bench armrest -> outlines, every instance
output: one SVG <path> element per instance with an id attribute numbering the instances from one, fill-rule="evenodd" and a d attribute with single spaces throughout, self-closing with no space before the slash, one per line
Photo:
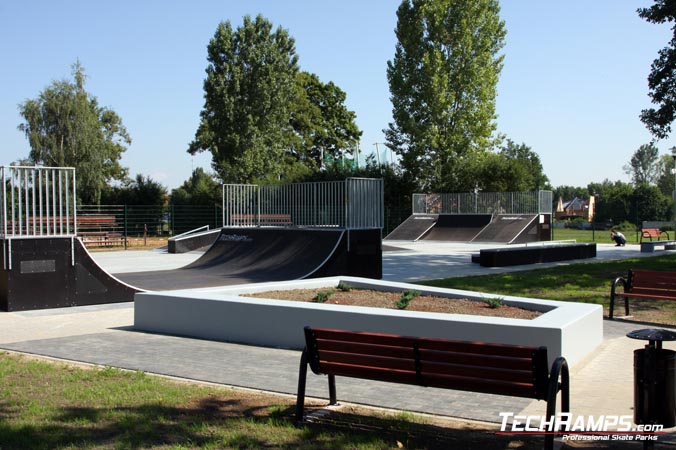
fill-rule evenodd
<path id="1" fill-rule="evenodd" d="M 615 299 L 616 298 L 617 286 L 621 284 L 625 292 L 626 291 L 627 281 L 624 277 L 617 277 L 613 282 L 611 286 L 610 300 L 609 309 L 609 319 L 613 319 L 613 315 Z M 628 304 L 628 299 L 629 298 L 625 297 L 625 304 L 626 314 L 624 315 L 629 315 Z"/>
<path id="2" fill-rule="evenodd" d="M 567 362 L 565 358 L 561 356 L 555 359 L 550 370 L 549 383 L 546 412 L 547 420 L 555 423 L 554 419 L 556 412 L 556 398 L 559 391 L 561 391 L 561 413 L 570 413 L 570 397 L 569 370 Z M 553 450 L 553 443 L 554 435 L 550 433 L 545 436 L 545 449 L 549 450 Z M 558 430 L 549 430 L 552 431 L 560 431 Z"/>

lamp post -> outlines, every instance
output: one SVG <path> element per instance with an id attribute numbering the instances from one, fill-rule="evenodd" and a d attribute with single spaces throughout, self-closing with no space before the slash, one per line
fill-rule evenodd
<path id="1" fill-rule="evenodd" d="M 672 193 L 672 197 L 674 201 L 674 225 L 676 230 L 676 146 L 675 146 L 670 149 L 672 154 L 672 157 L 674 161 L 674 167 L 672 170 L 672 174 L 673 172 L 675 177 L 674 182 L 674 189 Z"/>

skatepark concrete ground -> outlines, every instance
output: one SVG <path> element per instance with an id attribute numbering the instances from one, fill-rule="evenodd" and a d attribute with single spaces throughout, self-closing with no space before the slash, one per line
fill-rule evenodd
<path id="1" fill-rule="evenodd" d="M 254 347 L 229 343 L 136 332 L 133 326 L 133 303 L 103 305 L 7 313 L 0 313 L 0 348 L 7 350 L 78 362 L 124 368 L 194 380 L 295 395 L 300 351 Z M 646 343 L 626 338 L 626 332 L 654 326 L 620 320 L 604 321 L 604 343 L 571 370 L 571 409 L 574 415 L 633 415 L 633 351 Z M 491 422 L 500 422 L 499 412 L 508 411 L 518 414 L 544 414 L 545 403 L 530 400 L 347 379 L 340 379 L 337 384 L 339 401 Z M 596 259 L 486 269 L 470 262 L 471 255 L 481 248 L 496 248 L 500 245 L 426 242 L 390 242 L 386 244 L 396 249 L 383 253 L 383 279 L 413 282 L 418 280 L 534 269 L 578 262 L 591 263 L 595 261 L 650 256 L 639 251 L 639 246 L 614 247 L 610 244 L 598 244 Z M 116 273 L 179 268 L 197 259 L 201 253 L 169 254 L 161 250 L 94 253 L 94 258 L 109 272 Z M 328 396 L 324 377 L 309 375 L 308 395 L 323 398 Z M 657 441 L 676 445 L 676 429 L 671 429 Z M 665 342 L 663 347 L 676 350 L 676 342 Z"/>

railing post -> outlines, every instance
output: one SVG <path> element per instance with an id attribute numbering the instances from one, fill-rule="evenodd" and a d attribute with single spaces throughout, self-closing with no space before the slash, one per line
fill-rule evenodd
<path id="1" fill-rule="evenodd" d="M 128 244 L 128 213 L 127 206 L 125 203 L 123 210 L 123 223 L 124 247 L 126 251 Z"/>

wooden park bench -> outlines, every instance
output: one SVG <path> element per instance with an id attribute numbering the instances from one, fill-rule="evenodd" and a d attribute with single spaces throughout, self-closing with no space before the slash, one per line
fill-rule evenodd
<path id="1" fill-rule="evenodd" d="M 629 298 L 648 298 L 666 300 L 676 300 L 676 272 L 671 272 L 630 269 L 627 277 L 617 277 L 613 282 L 611 287 L 609 311 L 609 319 L 613 319 L 614 307 L 616 298 L 624 298 L 625 302 L 625 315 L 629 317 Z M 621 284 L 623 288 L 623 292 L 619 292 L 617 288 Z"/>
<path id="2" fill-rule="evenodd" d="M 305 327 L 306 346 L 301 357 L 297 396 L 296 423 L 303 423 L 305 391 L 308 363 L 313 373 L 328 375 L 330 404 L 337 404 L 335 376 L 341 376 L 414 385 L 546 400 L 546 413 L 548 420 L 553 420 L 556 410 L 556 395 L 561 391 L 561 412 L 569 412 L 569 373 L 566 359 L 558 356 L 549 371 L 546 347 L 534 347 L 401 336 Z M 545 436 L 545 448 L 553 449 L 553 433 Z"/>
<path id="3" fill-rule="evenodd" d="M 656 228 L 644 228 L 641 232 L 641 241 L 642 243 L 644 238 L 649 238 L 651 242 L 654 238 L 658 240 L 662 240 L 661 238 L 663 234 L 666 235 L 666 240 L 670 239 L 669 235 L 667 231 L 662 231 Z"/>
<path id="4" fill-rule="evenodd" d="M 291 218 L 291 214 L 233 214 L 231 217 L 232 224 L 236 226 L 289 226 L 293 224 Z"/>

